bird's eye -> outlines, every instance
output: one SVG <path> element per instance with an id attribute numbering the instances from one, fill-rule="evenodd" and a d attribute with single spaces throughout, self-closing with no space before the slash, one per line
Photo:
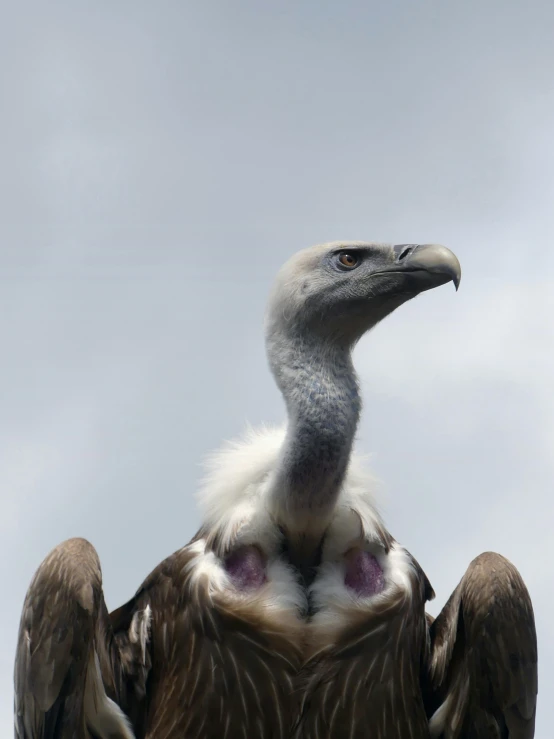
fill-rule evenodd
<path id="1" fill-rule="evenodd" d="M 338 260 L 342 267 L 348 269 L 352 269 L 358 266 L 359 262 L 359 258 L 355 253 L 349 252 L 343 252 L 339 254 Z"/>

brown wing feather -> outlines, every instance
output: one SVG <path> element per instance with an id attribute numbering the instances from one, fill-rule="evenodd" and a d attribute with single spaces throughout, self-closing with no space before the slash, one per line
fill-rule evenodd
<path id="1" fill-rule="evenodd" d="M 15 690 L 15 733 L 18 739 L 82 736 L 84 729 L 82 703 L 85 679 L 85 669 L 78 670 L 75 666 L 87 664 L 101 586 L 100 566 L 94 549 L 84 540 L 73 539 L 57 547 L 45 559 L 35 575 L 27 593 L 21 618 L 14 674 Z"/>
<path id="2" fill-rule="evenodd" d="M 60 544 L 45 559 L 35 574 L 27 593 L 21 618 L 14 673 L 15 695 L 15 739 L 80 739 L 89 737 L 89 724 L 98 736 L 132 737 L 124 716 L 112 701 L 121 702 L 124 671 L 104 601 L 100 565 L 96 551 L 86 540 L 75 538 Z"/>
<path id="3" fill-rule="evenodd" d="M 537 688 L 537 645 L 533 611 L 529 594 L 518 571 L 509 561 L 497 554 L 485 552 L 473 561 L 443 610 L 430 627 L 432 650 L 427 688 L 428 712 L 437 712 L 431 723 L 435 736 L 456 737 L 508 737 L 512 739 L 531 739 L 534 735 Z"/>

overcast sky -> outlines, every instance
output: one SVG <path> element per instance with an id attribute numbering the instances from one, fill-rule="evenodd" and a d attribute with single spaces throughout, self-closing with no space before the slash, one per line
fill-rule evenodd
<path id="1" fill-rule="evenodd" d="M 204 455 L 251 423 L 281 421 L 284 407 L 264 362 L 262 320 L 267 293 L 277 268 L 296 250 L 321 241 L 344 239 L 445 243 L 458 254 L 464 271 L 460 292 L 448 285 L 408 303 L 366 337 L 355 352 L 365 398 L 358 449 L 372 454 L 374 472 L 382 481 L 379 499 L 391 531 L 420 561 L 438 593 L 431 612 L 438 612 L 474 556 L 492 548 L 517 564 L 533 596 L 539 638 L 540 694 L 536 737 L 549 739 L 554 718 L 552 663 L 554 658 L 553 589 L 554 371 L 554 44 L 554 3 L 505 0 L 342 2 L 154 2 L 5 3 L 0 31 L 0 256 L 0 334 L 2 345 L 0 417 L 0 539 L 4 592 L 0 621 L 0 736 L 12 735 L 13 659 L 21 606 L 34 569 L 53 546 L 70 536 L 87 536 L 101 555 L 108 608 L 124 603 L 160 560 L 187 542 L 199 523 L 193 499 Z"/>

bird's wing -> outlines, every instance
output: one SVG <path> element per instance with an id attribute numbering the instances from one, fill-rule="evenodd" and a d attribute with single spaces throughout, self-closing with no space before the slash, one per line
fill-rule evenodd
<path id="1" fill-rule="evenodd" d="M 430 723 L 432 736 L 450 739 L 468 736 L 500 736 L 512 739 L 531 739 L 534 735 L 537 688 L 537 645 L 533 611 L 529 594 L 517 569 L 506 559 L 494 553 L 484 553 L 473 561 L 443 610 L 430 627 L 431 651 L 427 690 L 429 711 L 433 714 Z"/>
<path id="2" fill-rule="evenodd" d="M 56 547 L 41 564 L 28 589 L 21 618 L 14 670 L 15 702 L 15 739 L 77 739 L 88 736 L 87 726 L 100 737 L 109 736 L 119 739 L 132 739 L 133 735 L 125 716 L 113 700 L 117 675 L 113 672 L 114 661 L 108 637 L 108 621 L 103 597 L 100 564 L 95 550 L 85 539 L 71 539 Z M 113 694 L 111 699 L 106 693 L 106 688 Z"/>

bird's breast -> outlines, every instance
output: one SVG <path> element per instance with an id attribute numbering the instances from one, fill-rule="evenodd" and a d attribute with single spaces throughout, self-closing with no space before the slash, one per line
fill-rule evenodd
<path id="1" fill-rule="evenodd" d="M 184 593 L 181 607 L 170 610 L 154 606 L 152 695 L 148 737 L 171 739 L 187 737 L 243 736 L 254 737 L 318 737 L 323 724 L 327 737 L 342 737 L 346 721 L 372 722 L 370 709 L 393 720 L 403 708 L 395 705 L 394 694 L 382 690 L 383 677 L 389 685 L 409 682 L 415 674 L 403 644 L 417 644 L 409 625 L 412 576 L 410 560 L 400 547 L 393 547 L 387 552 L 379 552 L 373 540 L 338 553 L 331 546 L 323 547 L 322 559 L 310 588 L 304 588 L 293 568 L 277 554 L 264 552 L 261 544 L 241 544 L 223 557 L 217 557 L 201 538 L 189 547 L 179 573 L 185 578 L 175 589 Z M 164 644 L 163 654 L 155 651 Z M 414 663 L 419 664 L 416 649 Z"/>

